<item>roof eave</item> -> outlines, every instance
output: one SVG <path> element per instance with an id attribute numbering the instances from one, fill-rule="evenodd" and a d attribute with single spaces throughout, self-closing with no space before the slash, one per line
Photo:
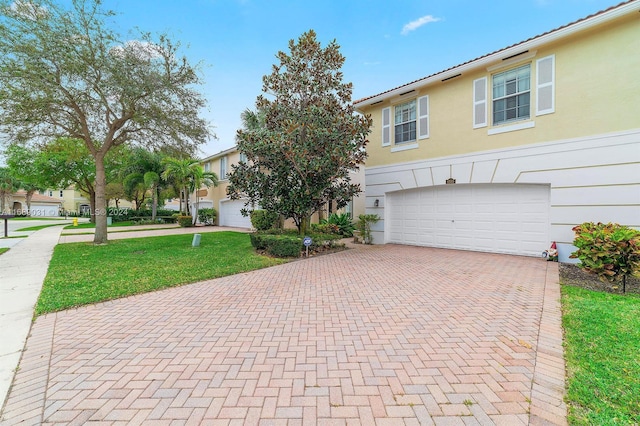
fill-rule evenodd
<path id="1" fill-rule="evenodd" d="M 574 34 L 608 22 L 637 11 L 639 1 L 633 1 L 614 8 L 614 9 L 599 13 L 592 16 L 533 38 L 495 52 L 465 63 L 379 94 L 354 102 L 357 111 L 362 112 L 361 109 L 397 96 L 452 77 L 492 65 L 497 62 L 528 50 L 532 50 Z"/>

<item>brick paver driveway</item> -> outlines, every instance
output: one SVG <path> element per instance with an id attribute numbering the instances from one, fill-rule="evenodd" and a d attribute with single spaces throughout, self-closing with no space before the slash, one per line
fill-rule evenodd
<path id="1" fill-rule="evenodd" d="M 564 369 L 562 360 L 557 265 L 539 259 L 414 247 L 388 245 L 364 248 L 55 314 L 37 319 L 4 413 L 5 424 L 84 424 L 94 421 L 103 424 L 352 424 L 375 425 L 430 424 L 564 424 L 565 418 L 562 400 Z"/>

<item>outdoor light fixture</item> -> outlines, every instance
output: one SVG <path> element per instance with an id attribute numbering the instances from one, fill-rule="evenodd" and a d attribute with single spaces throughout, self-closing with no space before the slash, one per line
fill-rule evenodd
<path id="1" fill-rule="evenodd" d="M 374 207 L 379 207 L 379 199 L 376 199 L 374 203 Z"/>

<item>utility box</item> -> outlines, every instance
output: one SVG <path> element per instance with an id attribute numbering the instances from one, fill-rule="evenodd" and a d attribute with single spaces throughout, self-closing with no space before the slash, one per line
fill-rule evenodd
<path id="1" fill-rule="evenodd" d="M 192 243 L 192 247 L 199 247 L 201 239 L 201 234 L 194 234 Z"/>

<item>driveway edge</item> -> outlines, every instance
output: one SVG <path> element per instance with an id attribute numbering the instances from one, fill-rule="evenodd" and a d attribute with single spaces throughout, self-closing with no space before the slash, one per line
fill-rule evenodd
<path id="1" fill-rule="evenodd" d="M 56 318 L 57 314 L 53 313 L 38 318 L 32 325 L 26 346 L 19 364 L 19 368 L 15 375 L 8 397 L 0 418 L 3 425 L 24 424 L 41 424 L 43 421 L 49 377 L 50 363 L 52 352 Z"/>
<path id="2" fill-rule="evenodd" d="M 547 262 L 547 270 L 545 284 L 544 297 L 536 353 L 536 361 L 531 393 L 530 425 L 567 425 L 567 408 L 564 402 L 565 388 L 565 369 L 563 343 L 561 297 L 559 281 L 559 268 L 557 262 Z"/>

